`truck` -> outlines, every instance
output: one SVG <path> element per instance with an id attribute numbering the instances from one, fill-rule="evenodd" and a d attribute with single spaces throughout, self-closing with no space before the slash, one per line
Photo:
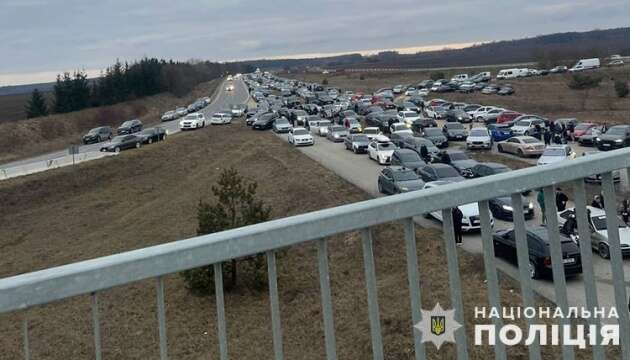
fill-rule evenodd
<path id="1" fill-rule="evenodd" d="M 573 67 L 568 70 L 571 72 L 578 72 L 586 70 L 595 69 L 600 67 L 600 59 L 598 58 L 592 58 L 588 59 L 582 59 L 577 62 Z"/>

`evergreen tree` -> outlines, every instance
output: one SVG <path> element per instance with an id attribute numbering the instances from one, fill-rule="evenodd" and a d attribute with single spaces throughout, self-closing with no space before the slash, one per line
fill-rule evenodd
<path id="1" fill-rule="evenodd" d="M 48 108 L 45 99 L 39 90 L 35 89 L 32 93 L 31 99 L 28 102 L 25 110 L 28 118 L 32 118 L 44 116 L 48 116 Z"/>

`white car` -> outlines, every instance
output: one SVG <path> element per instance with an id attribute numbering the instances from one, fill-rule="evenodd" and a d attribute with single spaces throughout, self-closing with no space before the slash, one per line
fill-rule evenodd
<path id="1" fill-rule="evenodd" d="M 410 96 L 417 95 L 417 91 L 415 87 L 409 87 L 405 92 L 405 96 Z"/>
<path id="2" fill-rule="evenodd" d="M 492 138 L 489 132 L 486 128 L 478 127 L 470 130 L 468 137 L 466 139 L 466 145 L 467 149 L 491 149 L 493 142 Z"/>
<path id="3" fill-rule="evenodd" d="M 367 136 L 370 141 L 375 139 L 377 137 L 383 135 L 379 128 L 377 127 L 367 127 L 363 129 L 363 134 Z"/>
<path id="4" fill-rule="evenodd" d="M 537 162 L 537 165 L 544 165 L 551 164 L 566 160 L 571 160 L 576 158 L 576 154 L 569 145 L 550 145 L 545 148 L 543 153 Z"/>
<path id="5" fill-rule="evenodd" d="M 224 89 L 227 91 L 233 91 L 234 89 L 234 85 L 231 84 L 229 85 Z"/>
<path id="6" fill-rule="evenodd" d="M 371 142 L 368 146 L 368 154 L 369 158 L 376 161 L 381 165 L 386 165 L 390 164 L 392 156 L 396 148 L 395 144 L 391 142 L 388 138 L 381 138 L 377 137 L 376 140 Z M 387 139 L 387 141 L 383 140 Z"/>
<path id="7" fill-rule="evenodd" d="M 232 120 L 232 114 L 229 112 L 218 112 L 213 114 L 210 120 L 210 123 L 214 125 L 221 124 L 230 124 Z"/>
<path id="8" fill-rule="evenodd" d="M 420 115 L 417 112 L 413 111 L 399 111 L 397 117 L 397 118 L 399 122 L 407 124 L 409 126 L 411 126 L 413 122 L 420 119 Z"/>
<path id="9" fill-rule="evenodd" d="M 167 111 L 161 118 L 161 120 L 162 122 L 169 121 L 176 119 L 178 116 L 176 112 L 172 110 L 171 111 Z"/>
<path id="10" fill-rule="evenodd" d="M 529 119 L 527 120 L 520 120 L 515 123 L 512 127 L 512 131 L 515 136 L 527 136 L 532 135 L 535 130 L 536 124 L 540 125 L 542 128 L 544 125 L 544 121 L 541 119 Z"/>
<path id="11" fill-rule="evenodd" d="M 488 113 L 489 112 L 499 108 L 492 106 L 483 106 L 476 109 L 477 110 L 469 111 L 468 113 L 472 118 L 472 119 L 476 121 L 481 122 L 485 119 L 485 117 Z"/>
<path id="12" fill-rule="evenodd" d="M 192 113 L 185 116 L 179 123 L 179 128 L 182 130 L 196 129 L 205 127 L 206 123 L 206 117 L 201 113 Z"/>
<path id="13" fill-rule="evenodd" d="M 588 221 L 591 232 L 591 244 L 593 249 L 597 249 L 600 256 L 605 259 L 610 258 L 610 248 L 608 240 L 606 217 L 604 210 L 589 206 L 587 206 Z M 624 223 L 622 219 L 618 218 L 619 229 L 620 247 L 623 255 L 630 255 L 630 228 Z M 569 208 L 558 213 L 558 222 L 561 227 L 568 219 L 568 218 L 575 215 L 575 208 Z"/>
<path id="14" fill-rule="evenodd" d="M 288 139 L 289 143 L 295 146 L 301 146 L 314 145 L 314 140 L 312 136 L 309 131 L 302 127 L 292 128 L 289 132 Z"/>
<path id="15" fill-rule="evenodd" d="M 430 90 L 426 88 L 421 89 L 417 90 L 417 95 L 424 97 L 429 95 Z"/>
<path id="16" fill-rule="evenodd" d="M 478 203 L 472 203 L 468 204 L 460 205 L 458 207 L 463 214 L 462 223 L 462 231 L 473 231 L 480 230 L 481 225 L 480 218 Z M 424 189 L 430 189 L 445 185 L 453 183 L 449 181 L 433 181 L 425 184 Z M 441 222 L 443 221 L 442 214 L 442 209 L 434 212 L 430 213 L 430 216 Z M 491 225 L 494 226 L 494 219 L 490 213 Z"/>
<path id="17" fill-rule="evenodd" d="M 322 120 L 312 124 L 309 124 L 311 132 L 318 135 L 319 136 L 324 137 L 327 135 L 328 131 L 328 127 L 332 125 L 330 120 Z"/>

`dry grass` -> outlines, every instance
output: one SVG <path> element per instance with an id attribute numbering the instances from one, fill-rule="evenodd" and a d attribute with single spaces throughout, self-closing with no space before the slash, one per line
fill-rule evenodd
<path id="1" fill-rule="evenodd" d="M 25 119 L 26 117 L 25 107 L 31 97 L 30 93 L 26 94 L 0 96 L 0 109 L 3 109 L 0 113 L 0 124 L 7 122 Z M 48 99 L 52 98 L 52 94 L 48 92 L 43 93 L 43 95 Z"/>
<path id="2" fill-rule="evenodd" d="M 221 168 L 233 164 L 245 177 L 258 181 L 260 196 L 273 206 L 273 216 L 277 218 L 368 199 L 367 195 L 270 134 L 251 131 L 239 123 L 228 127 L 212 127 L 99 161 L 11 180 L 0 183 L 0 250 L 7 255 L 0 258 L 0 277 L 12 275 L 194 236 L 196 227 L 195 208 L 200 198 L 211 199 L 210 186 L 216 181 Z M 324 359 L 324 345 L 315 247 L 311 243 L 291 248 L 278 261 L 279 286 L 286 359 Z M 371 354 L 361 244 L 357 233 L 350 233 L 331 237 L 329 245 L 338 353 L 340 359 L 367 359 Z M 158 344 L 154 281 L 145 281 L 105 291 L 100 297 L 104 354 L 106 358 L 127 359 L 158 358 Z M 388 359 L 411 359 L 413 346 L 402 227 L 396 223 L 374 228 L 376 269 L 385 349 Z M 166 295 L 169 354 L 172 359 L 218 358 L 214 297 L 191 297 L 178 274 L 166 277 Z M 82 296 L 29 311 L 33 358 L 52 359 L 90 358 L 92 350 L 89 298 Z M 236 359 L 271 358 L 272 350 L 268 295 L 241 287 L 225 295 L 230 355 Z M 437 301 L 446 307 L 450 306 L 444 247 L 439 231 L 416 228 L 416 233 L 422 281 L 423 308 L 432 308 Z M 482 260 L 477 256 L 459 252 L 468 338 L 472 340 L 473 306 L 487 306 Z M 20 358 L 20 314 L 2 315 L 0 323 L 0 359 Z M 518 306 L 520 300 L 511 280 L 503 278 L 501 296 L 506 306 Z M 438 353 L 432 345 L 426 346 L 432 359 L 454 359 L 454 345 L 448 344 Z M 471 359 L 492 358 L 492 348 L 470 346 Z M 525 357 L 526 347 L 520 346 L 509 349 L 512 358 Z M 559 349 L 545 348 L 544 359 L 559 357 Z"/>
<path id="3" fill-rule="evenodd" d="M 5 163 L 35 155 L 40 155 L 47 152 L 62 150 L 73 144 L 80 143 L 82 135 L 90 129 L 99 126 L 111 126 L 115 128 L 125 121 L 134 118 L 140 118 L 145 125 L 152 125 L 160 122 L 160 116 L 166 111 L 179 106 L 186 106 L 195 99 L 205 96 L 210 96 L 221 81 L 219 79 L 198 85 L 189 95 L 183 98 L 178 98 L 170 94 L 166 93 L 105 107 L 91 108 L 80 111 L 64 114 L 57 114 L 44 117 L 10 122 L 0 123 L 0 163 Z"/>
<path id="4" fill-rule="evenodd" d="M 620 68 L 607 68 L 598 70 L 595 74 L 602 75 L 604 79 L 599 87 L 591 90 L 570 90 L 567 85 L 570 80 L 570 75 L 553 75 L 504 81 L 513 85 L 516 93 L 512 96 L 484 95 L 480 93 L 468 94 L 449 93 L 445 94 L 430 94 L 427 98 L 443 98 L 448 100 L 499 106 L 525 113 L 533 113 L 542 115 L 550 118 L 575 117 L 583 121 L 589 121 L 613 123 L 630 123 L 628 116 L 630 109 L 630 98 L 619 99 L 614 92 L 614 79 L 621 79 L 630 82 L 630 72 L 627 66 Z M 287 74 L 287 76 L 303 80 L 321 82 L 325 77 L 328 81 L 330 86 L 335 86 L 356 91 L 372 92 L 380 88 L 402 84 L 416 84 L 422 80 L 429 78 L 431 72 L 415 72 L 411 73 L 386 73 L 364 74 L 364 80 L 360 80 L 360 74 Z M 474 69 L 469 71 L 461 70 L 446 71 L 445 73 L 449 78 L 456 73 L 478 73 L 482 69 Z M 497 69 L 488 69 L 496 73 Z"/>

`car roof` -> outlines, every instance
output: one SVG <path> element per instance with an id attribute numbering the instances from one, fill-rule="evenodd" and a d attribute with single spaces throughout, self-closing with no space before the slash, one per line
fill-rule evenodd
<path id="1" fill-rule="evenodd" d="M 413 171 L 413 169 L 410 169 L 403 166 L 398 166 L 394 165 L 396 166 L 388 166 L 390 167 L 387 167 L 393 171 L 397 172 L 401 172 L 405 171 L 406 172 Z"/>
<path id="2" fill-rule="evenodd" d="M 604 210 L 590 206 L 586 206 L 587 210 L 590 210 L 591 217 L 600 216 L 604 216 L 606 215 Z M 572 208 L 568 208 L 563 212 L 571 211 L 575 212 L 575 208 L 573 206 Z"/>
<path id="3" fill-rule="evenodd" d="M 417 154 L 416 152 L 410 149 L 396 149 L 395 152 L 399 154 Z"/>

